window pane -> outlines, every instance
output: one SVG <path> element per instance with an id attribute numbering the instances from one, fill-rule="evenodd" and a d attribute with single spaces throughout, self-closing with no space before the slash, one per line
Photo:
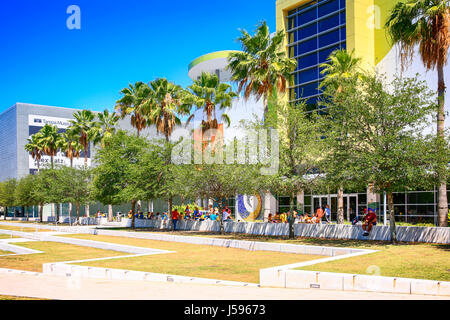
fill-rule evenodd
<path id="1" fill-rule="evenodd" d="M 408 193 L 407 198 L 408 204 L 434 204 L 434 196 L 433 192 L 418 192 L 416 193 Z"/>
<path id="2" fill-rule="evenodd" d="M 340 37 L 341 37 L 340 39 L 341 41 L 346 40 L 346 27 L 344 27 L 340 29 Z"/>
<path id="3" fill-rule="evenodd" d="M 340 16 L 340 24 L 345 24 L 346 22 L 346 12 L 344 11 L 339 14 Z"/>
<path id="4" fill-rule="evenodd" d="M 317 64 L 317 53 L 315 53 L 299 58 L 298 61 L 298 67 L 299 69 L 303 69 Z"/>
<path id="5" fill-rule="evenodd" d="M 298 30 L 298 40 L 301 40 L 314 35 L 317 33 L 317 25 L 318 24 L 314 23 Z"/>
<path id="6" fill-rule="evenodd" d="M 337 45 L 326 49 L 319 51 L 319 63 L 323 63 L 327 61 L 330 55 L 334 50 L 339 49 L 339 45 Z"/>
<path id="7" fill-rule="evenodd" d="M 319 47 L 322 47 L 327 46 L 340 41 L 340 35 L 339 30 L 335 30 L 335 31 L 330 32 L 320 36 L 319 39 Z"/>
<path id="8" fill-rule="evenodd" d="M 316 8 L 311 9 L 313 10 L 309 10 L 302 13 L 297 16 L 297 26 L 299 26 L 311 21 L 317 19 L 317 13 Z"/>
<path id="9" fill-rule="evenodd" d="M 339 0 L 333 0 L 319 6 L 319 17 L 329 14 L 335 11 L 339 10 Z"/>
<path id="10" fill-rule="evenodd" d="M 304 86 L 299 87 L 299 95 L 297 98 L 303 97 L 307 97 L 309 96 L 318 94 L 318 89 L 317 91 L 318 83 L 319 82 L 315 82 Z"/>
<path id="11" fill-rule="evenodd" d="M 395 193 L 394 192 L 393 197 L 394 204 L 405 204 L 405 194 L 403 193 Z"/>
<path id="12" fill-rule="evenodd" d="M 317 68 L 313 68 L 302 72 L 299 74 L 299 82 L 297 83 L 302 83 L 318 79 L 318 70 Z"/>
<path id="13" fill-rule="evenodd" d="M 419 215 L 430 216 L 434 216 L 434 205 L 408 205 L 407 207 L 408 211 L 408 215 Z"/>
<path id="14" fill-rule="evenodd" d="M 337 14 L 320 21 L 319 22 L 319 32 L 323 32 L 324 31 L 340 25 L 339 19 L 339 15 Z"/>
<path id="15" fill-rule="evenodd" d="M 311 205 L 311 196 L 306 196 L 305 194 L 304 199 L 304 205 L 307 206 Z"/>
<path id="16" fill-rule="evenodd" d="M 299 55 L 312 51 L 317 49 L 317 42 L 316 38 L 313 38 L 313 39 L 306 41 L 300 44 L 299 45 Z"/>

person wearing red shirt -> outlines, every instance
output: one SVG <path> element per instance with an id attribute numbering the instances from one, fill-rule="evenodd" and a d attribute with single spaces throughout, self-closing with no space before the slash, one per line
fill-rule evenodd
<path id="1" fill-rule="evenodd" d="M 363 235 L 366 236 L 368 236 L 374 225 L 376 225 L 377 221 L 377 216 L 374 209 L 369 209 L 368 212 L 369 213 L 365 215 L 363 219 L 363 224 L 362 226 L 364 231 L 365 231 Z"/>
<path id="2" fill-rule="evenodd" d="M 179 216 L 179 214 L 176 208 L 172 213 L 172 219 L 174 230 L 176 230 L 176 226 Z"/>

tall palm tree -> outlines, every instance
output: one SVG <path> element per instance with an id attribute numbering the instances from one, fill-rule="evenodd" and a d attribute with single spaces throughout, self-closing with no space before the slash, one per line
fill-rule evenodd
<path id="1" fill-rule="evenodd" d="M 40 161 L 42 157 L 44 154 L 41 143 L 40 142 L 40 134 L 36 133 L 26 140 L 29 142 L 25 145 L 25 150 L 29 152 L 30 153 L 37 164 L 38 172 L 40 171 Z"/>
<path id="2" fill-rule="evenodd" d="M 171 82 L 164 78 L 153 80 L 150 84 L 151 91 L 147 100 L 142 105 L 142 112 L 146 115 L 149 124 L 155 124 L 158 133 L 163 134 L 167 141 L 168 141 L 176 125 L 181 125 L 181 116 L 190 114 L 191 105 L 187 101 L 187 92 L 181 87 Z"/>
<path id="3" fill-rule="evenodd" d="M 325 75 L 324 80 L 320 83 L 319 88 L 332 86 L 334 90 L 338 93 L 342 92 L 342 81 L 353 77 L 359 72 L 360 64 L 362 59 L 354 57 L 354 49 L 351 53 L 344 49 L 339 49 L 332 52 L 329 57 L 327 62 L 320 65 L 321 70 L 321 74 Z"/>
<path id="4" fill-rule="evenodd" d="M 344 49 L 339 49 L 332 52 L 329 57 L 327 62 L 320 65 L 321 70 L 322 68 L 321 74 L 325 75 L 324 80 L 320 83 L 319 88 L 327 87 L 330 88 L 332 93 L 337 94 L 341 93 L 343 90 L 343 82 L 354 77 L 354 76 L 359 74 L 360 64 L 362 59 L 354 57 L 354 51 L 350 52 Z M 342 183 L 338 189 L 338 209 L 337 220 L 338 224 L 344 224 L 344 188 Z M 349 212 L 346 219 L 350 220 Z"/>
<path id="5" fill-rule="evenodd" d="M 438 153 L 443 154 L 441 151 L 444 145 L 445 117 L 445 94 L 446 88 L 444 78 L 444 67 L 447 63 L 447 58 L 450 45 L 450 0 L 408 0 L 396 4 L 390 13 L 385 25 L 388 34 L 393 44 L 399 44 L 400 54 L 402 69 L 411 62 L 414 55 L 415 47 L 418 45 L 421 58 L 423 63 L 427 70 L 433 70 L 437 69 L 438 81 L 438 102 L 437 123 Z M 439 188 L 438 214 L 439 218 L 439 224 L 441 227 L 448 226 L 448 209 L 446 168 L 449 161 L 442 161 L 438 168 Z"/>
<path id="6" fill-rule="evenodd" d="M 171 135 L 174 130 L 176 125 L 181 125 L 180 117 L 184 115 L 189 115 L 192 107 L 190 103 L 192 97 L 182 87 L 171 82 L 164 78 L 160 78 L 150 82 L 150 87 L 151 91 L 147 100 L 142 105 L 142 109 L 148 120 L 148 124 L 155 124 L 158 133 L 163 134 L 167 142 L 168 142 Z M 169 195 L 168 204 L 169 218 L 172 222 L 172 211 L 173 199 Z M 167 159 L 165 163 L 170 164 L 171 159 Z M 192 117 L 192 116 L 188 118 L 188 123 Z"/>
<path id="7" fill-rule="evenodd" d="M 114 113 L 110 113 L 106 108 L 102 113 L 98 113 L 97 116 L 98 120 L 96 121 L 95 125 L 92 130 L 93 131 L 92 136 L 92 140 L 95 145 L 100 144 L 103 149 L 107 145 L 108 141 L 116 131 L 116 126 L 120 118 L 118 114 Z"/>
<path id="8" fill-rule="evenodd" d="M 231 107 L 233 98 L 238 96 L 232 89 L 230 85 L 221 82 L 216 74 L 202 73 L 199 79 L 195 81 L 192 85 L 187 88 L 192 91 L 193 103 L 197 109 L 203 109 L 204 114 L 206 114 L 207 120 L 202 122 L 202 128 L 203 132 L 209 129 L 218 129 L 218 123 L 216 117 L 216 106 L 220 109 L 225 109 Z M 222 115 L 222 119 L 229 127 L 230 123 L 229 116 L 224 112 Z"/>
<path id="9" fill-rule="evenodd" d="M 244 92 L 244 98 L 248 99 L 252 94 L 259 100 L 262 96 L 264 104 L 264 113 L 267 117 L 269 98 L 275 93 L 285 93 L 293 78 L 292 72 L 294 71 L 297 65 L 297 61 L 286 56 L 284 45 L 285 35 L 283 31 L 279 31 L 272 38 L 267 24 L 264 20 L 257 28 L 256 33 L 252 36 L 245 30 L 241 30 L 242 35 L 238 40 L 241 44 L 243 52 L 234 52 L 229 54 L 228 61 L 229 63 L 228 68 L 232 74 L 232 80 L 238 84 L 238 93 Z"/>
<path id="10" fill-rule="evenodd" d="M 56 126 L 46 124 L 39 132 L 39 143 L 41 146 L 44 153 L 45 154 L 51 157 L 51 169 L 54 169 L 54 158 L 63 144 L 63 139 Z"/>
<path id="11" fill-rule="evenodd" d="M 73 159 L 75 158 L 79 159 L 81 151 L 83 150 L 83 147 L 79 141 L 79 135 L 73 129 L 69 128 L 66 132 L 62 134 L 64 141 L 61 147 L 61 150 L 65 153 L 66 157 L 70 159 L 70 166 L 73 167 Z"/>
<path id="12" fill-rule="evenodd" d="M 79 136 L 79 143 L 83 146 L 84 152 L 85 163 L 85 167 L 87 167 L 87 162 L 89 143 L 91 139 L 92 135 L 92 129 L 95 125 L 95 115 L 92 111 L 88 110 L 83 110 L 77 112 L 73 114 L 75 120 L 70 120 L 71 125 L 71 129 Z"/>
<path id="13" fill-rule="evenodd" d="M 121 90 L 122 98 L 117 101 L 115 109 L 120 114 L 122 119 L 129 115 L 130 115 L 131 119 L 131 124 L 137 131 L 137 135 L 139 136 L 141 131 L 147 127 L 148 121 L 142 111 L 142 105 L 144 101 L 148 100 L 150 92 L 151 91 L 148 85 L 143 82 L 139 81 L 134 84 L 136 85 L 129 84 L 129 86 Z"/>

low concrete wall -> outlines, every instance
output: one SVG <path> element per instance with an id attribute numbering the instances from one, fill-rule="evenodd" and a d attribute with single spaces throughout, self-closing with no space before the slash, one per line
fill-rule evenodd
<path id="1" fill-rule="evenodd" d="M 386 241 L 390 241 L 391 239 L 389 226 L 374 226 L 368 237 L 363 237 L 363 231 L 361 225 L 313 224 L 294 224 L 294 233 L 296 237 L 336 239 L 373 240 Z M 439 243 L 450 244 L 450 228 L 428 227 L 399 226 L 397 229 L 397 240 L 403 242 L 416 242 Z M 288 224 L 261 223 L 241 222 L 224 222 L 224 231 L 227 233 L 238 233 L 269 236 L 288 236 L 289 232 L 289 228 Z M 177 222 L 177 230 L 191 231 L 220 232 L 220 223 L 215 221 L 190 221 L 182 220 Z M 156 220 L 144 220 L 136 219 L 135 224 L 136 228 L 145 228 L 168 229 L 169 225 L 168 221 Z"/>
<path id="2" fill-rule="evenodd" d="M 269 269 L 264 269 L 260 271 L 260 286 L 305 289 L 318 289 L 348 291 L 354 291 L 375 292 L 405 294 L 438 295 L 443 296 L 450 296 L 450 282 L 404 278 L 388 277 L 353 274 L 332 273 L 312 271 L 290 270 L 283 270 L 273 268 Z"/>
<path id="3" fill-rule="evenodd" d="M 313 224 L 294 224 L 294 232 L 296 237 L 314 238 L 337 239 L 371 240 L 386 241 L 390 241 L 390 233 L 389 226 L 374 226 L 369 237 L 363 237 L 363 231 L 361 225 Z M 403 242 L 418 242 L 450 244 L 450 228 L 428 227 L 409 227 L 399 226 L 397 229 L 397 240 Z M 269 236 L 289 236 L 288 224 L 261 223 L 239 222 L 224 222 L 224 231 L 227 233 L 238 233 Z M 189 231 L 212 232 L 220 232 L 220 223 L 216 221 L 192 221 L 182 220 L 177 222 L 177 230 Z M 160 219 L 148 220 L 135 219 L 135 224 L 136 228 L 149 228 L 162 230 L 170 228 L 169 221 Z M 81 218 L 81 225 L 97 225 L 101 224 L 106 227 L 110 226 L 131 227 L 131 219 L 124 219 L 119 223 L 112 224 L 107 222 L 107 219 Z"/>

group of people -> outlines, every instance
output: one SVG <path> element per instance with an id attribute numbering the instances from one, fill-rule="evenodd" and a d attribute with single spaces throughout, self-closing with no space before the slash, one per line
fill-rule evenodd
<path id="1" fill-rule="evenodd" d="M 294 223 L 305 223 L 316 224 L 321 223 L 324 216 L 326 219 L 327 223 L 331 223 L 331 211 L 328 205 L 324 207 L 319 207 L 315 213 L 311 216 L 306 213 L 300 214 L 294 210 L 293 215 Z M 268 219 L 268 223 L 289 223 L 291 218 L 291 212 L 290 211 L 283 213 L 278 213 L 277 211 L 275 215 L 269 214 Z"/>
<path id="2" fill-rule="evenodd" d="M 172 211 L 172 221 L 174 224 L 174 228 L 176 228 L 176 225 L 179 220 L 208 221 L 220 221 L 221 218 L 224 221 L 232 221 L 231 211 L 226 205 L 221 216 L 219 212 L 219 208 L 210 205 L 208 210 L 203 210 L 202 208 L 196 207 L 192 210 L 189 205 L 185 208 L 184 212 L 180 212 L 176 209 Z M 158 212 L 155 214 L 152 212 L 143 213 L 145 212 L 138 212 L 134 214 L 135 219 L 139 219 L 144 220 L 148 219 L 150 220 L 157 219 L 168 220 L 169 216 L 168 212 L 164 212 L 161 214 Z M 131 209 L 128 213 L 128 218 L 131 219 L 133 218 L 133 213 Z"/>
<path id="3" fill-rule="evenodd" d="M 324 206 L 326 207 L 319 207 L 316 211 L 312 216 L 308 215 L 307 213 L 301 214 L 294 210 L 293 213 L 294 223 L 322 224 L 323 218 L 325 218 L 326 223 L 331 223 L 331 211 L 329 205 Z M 362 223 L 362 227 L 364 231 L 363 236 L 369 236 L 372 229 L 377 223 L 377 217 L 376 210 L 371 208 L 365 208 L 361 219 L 357 216 L 353 219 L 352 224 L 355 225 L 361 221 Z M 283 213 L 276 213 L 275 215 L 269 214 L 268 219 L 268 223 L 289 223 L 291 218 L 290 210 L 289 212 Z"/>

